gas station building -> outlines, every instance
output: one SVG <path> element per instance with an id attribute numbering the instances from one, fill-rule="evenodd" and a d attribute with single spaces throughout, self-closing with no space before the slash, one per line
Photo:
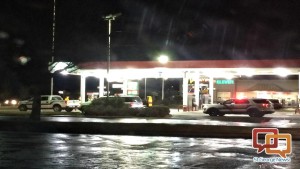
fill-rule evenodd
<path id="1" fill-rule="evenodd" d="M 98 97 L 105 96 L 105 79 L 111 83 L 116 82 L 121 82 L 122 94 L 127 95 L 139 95 L 139 89 L 135 87 L 134 81 L 143 79 L 156 78 L 166 79 L 171 78 L 177 78 L 182 80 L 182 87 L 183 107 L 190 107 L 190 96 L 194 97 L 197 103 L 201 102 L 208 104 L 231 98 L 257 98 L 278 99 L 284 101 L 288 105 L 292 106 L 298 104 L 300 89 L 300 59 L 283 59 L 281 60 L 200 60 L 178 61 L 170 61 L 164 64 L 157 61 L 114 61 L 110 62 L 109 71 L 107 62 L 88 62 L 77 65 L 77 69 L 70 74 L 80 75 L 80 96 L 83 103 L 86 99 L 86 77 L 93 76 L 99 78 L 99 86 Z M 253 76 L 270 77 L 281 77 L 276 79 L 268 78 L 252 79 Z M 285 78 L 290 76 L 297 77 L 293 79 Z"/>

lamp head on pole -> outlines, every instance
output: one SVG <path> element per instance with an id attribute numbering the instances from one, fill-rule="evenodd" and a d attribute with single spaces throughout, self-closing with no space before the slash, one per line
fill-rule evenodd
<path id="1" fill-rule="evenodd" d="M 119 13 L 115 14 L 111 14 L 101 17 L 105 20 L 114 20 L 118 17 L 122 15 L 122 13 Z"/>

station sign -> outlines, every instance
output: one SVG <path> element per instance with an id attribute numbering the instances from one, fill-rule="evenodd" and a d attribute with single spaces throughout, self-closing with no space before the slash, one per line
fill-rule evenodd
<path id="1" fill-rule="evenodd" d="M 216 80 L 216 84 L 222 85 L 233 84 L 234 84 L 234 80 L 226 80 L 222 79 L 224 80 Z"/>

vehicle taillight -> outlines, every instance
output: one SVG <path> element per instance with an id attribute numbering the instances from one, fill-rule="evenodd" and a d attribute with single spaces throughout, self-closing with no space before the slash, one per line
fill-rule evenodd
<path id="1" fill-rule="evenodd" d="M 262 104 L 262 106 L 268 108 L 269 106 L 269 104 Z"/>

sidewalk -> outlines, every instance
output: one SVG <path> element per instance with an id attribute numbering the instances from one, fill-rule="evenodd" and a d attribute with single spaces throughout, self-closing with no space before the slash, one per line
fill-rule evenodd
<path id="1" fill-rule="evenodd" d="M 202 117 L 200 116 L 210 116 L 206 114 L 204 114 L 202 109 L 200 109 L 196 111 L 183 111 L 182 109 L 178 109 L 180 110 L 173 108 L 175 109 L 170 109 L 170 114 L 183 118 Z M 292 116 L 297 115 L 295 116 L 300 116 L 300 114 L 295 114 L 295 108 L 285 108 L 277 110 L 272 114 L 268 114 L 264 116 L 266 117 L 273 116 L 273 115 L 288 116 Z"/>
<path id="2" fill-rule="evenodd" d="M 254 121 L 248 121 L 249 117 L 244 116 L 238 117 L 233 116 L 229 118 L 220 117 L 223 121 L 218 117 L 211 117 L 199 111 L 190 112 L 174 111 L 172 108 L 171 113 L 172 117 L 166 118 L 137 118 L 115 117 L 98 117 L 94 118 L 82 117 L 67 117 L 63 116 L 49 117 L 41 117 L 40 121 L 31 121 L 28 116 L 0 116 L 0 131 L 27 132 L 67 133 L 86 134 L 97 134 L 120 135 L 131 135 L 154 136 L 165 136 L 188 137 L 199 137 L 234 138 L 244 138 L 251 139 L 252 129 L 258 127 L 268 128 L 266 127 L 279 128 L 280 133 L 291 133 L 294 140 L 300 140 L 300 123 L 295 123 L 284 118 L 277 121 L 267 117 L 257 119 L 263 122 L 258 123 Z M 236 119 L 241 117 L 241 121 L 231 121 L 232 119 Z M 289 118 L 293 119 L 294 115 Z"/>

